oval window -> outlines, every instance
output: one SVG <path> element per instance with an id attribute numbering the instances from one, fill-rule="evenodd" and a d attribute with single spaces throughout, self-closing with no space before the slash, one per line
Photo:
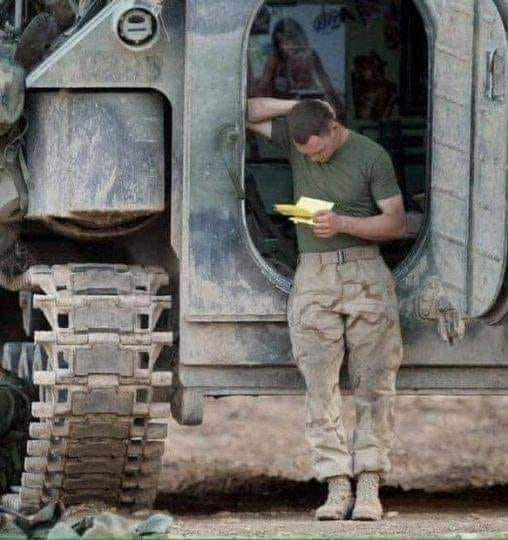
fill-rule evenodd
<path id="1" fill-rule="evenodd" d="M 381 245 L 384 257 L 391 269 L 399 267 L 415 247 L 424 225 L 428 203 L 428 135 L 430 123 L 428 116 L 429 61 L 427 33 L 424 22 L 415 4 L 411 1 L 385 0 L 330 2 L 295 1 L 285 2 L 266 1 L 259 11 L 251 27 L 248 45 L 248 97 L 271 97 L 283 99 L 324 99 L 334 107 L 341 122 L 349 129 L 371 138 L 386 149 L 392 158 L 398 183 L 403 196 L 408 224 L 407 237 Z M 274 205 L 280 203 L 294 203 L 291 168 L 284 151 L 263 137 L 248 132 L 245 171 L 246 203 L 246 221 L 252 241 L 263 258 L 277 274 L 290 279 L 297 262 L 298 249 L 295 226 L 288 218 L 275 212 Z"/>

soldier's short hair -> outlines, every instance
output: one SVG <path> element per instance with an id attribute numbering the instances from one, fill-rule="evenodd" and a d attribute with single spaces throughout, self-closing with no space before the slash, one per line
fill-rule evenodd
<path id="1" fill-rule="evenodd" d="M 330 127 L 330 123 L 334 118 L 329 108 L 323 102 L 316 100 L 307 99 L 301 101 L 295 105 L 287 117 L 290 134 L 294 141 L 298 144 L 306 144 L 311 136 L 322 136 L 328 134 Z"/>

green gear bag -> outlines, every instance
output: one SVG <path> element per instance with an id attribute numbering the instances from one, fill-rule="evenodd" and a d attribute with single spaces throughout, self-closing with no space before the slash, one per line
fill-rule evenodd
<path id="1" fill-rule="evenodd" d="M 0 272 L 4 272 L 6 264 L 11 269 L 11 263 L 6 261 L 16 261 L 16 257 L 12 258 L 16 243 L 19 237 L 19 223 L 27 211 L 28 203 L 28 184 L 30 178 L 21 146 L 23 134 L 18 123 L 16 127 L 10 130 L 8 134 L 0 138 Z"/>
<path id="2" fill-rule="evenodd" d="M 6 50 L 0 50 L 0 224 L 6 224 L 20 221 L 27 209 L 28 197 L 26 168 L 21 148 L 26 123 L 20 122 L 25 102 L 25 73 L 22 67 L 13 61 L 11 55 L 12 51 Z"/>
<path id="3" fill-rule="evenodd" d="M 71 0 L 41 0 L 41 4 L 46 11 L 54 16 L 60 28 L 65 29 L 74 24 L 77 11 L 77 7 L 75 2 Z"/>
<path id="4" fill-rule="evenodd" d="M 0 136 L 7 134 L 19 120 L 23 112 L 25 101 L 25 73 L 23 68 L 12 60 L 9 56 L 5 55 L 0 57 Z"/>
<path id="5" fill-rule="evenodd" d="M 2 417 L 0 439 L 0 494 L 8 491 L 10 486 L 20 485 L 26 451 L 26 446 L 31 416 L 31 403 L 34 391 L 31 385 L 10 373 L 6 378 L 0 381 L 0 417 Z"/>
<path id="6" fill-rule="evenodd" d="M 8 136 L 13 133 L 12 131 L 7 137 L 0 137 L 0 224 L 6 224 L 19 222 L 25 214 L 28 206 L 28 190 L 29 174 L 19 140 Z"/>

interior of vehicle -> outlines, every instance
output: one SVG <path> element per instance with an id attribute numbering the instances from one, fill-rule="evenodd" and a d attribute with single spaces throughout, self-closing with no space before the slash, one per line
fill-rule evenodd
<path id="1" fill-rule="evenodd" d="M 386 261 L 392 269 L 400 265 L 414 247 L 424 223 L 427 205 L 428 145 L 429 120 L 428 115 L 429 58 L 426 29 L 417 5 L 409 0 L 389 0 L 293 1 L 269 0 L 260 9 L 251 29 L 248 50 L 248 96 L 290 99 L 318 98 L 327 100 L 335 109 L 340 120 L 349 128 L 374 139 L 391 154 L 404 201 L 408 223 L 407 238 L 383 244 L 382 249 Z M 261 137 L 248 133 L 245 171 L 246 201 L 246 219 L 251 237 L 257 249 L 274 270 L 290 278 L 297 263 L 296 235 L 294 226 L 287 218 L 276 213 L 273 206 L 278 203 L 294 203 L 290 165 L 277 147 Z"/>

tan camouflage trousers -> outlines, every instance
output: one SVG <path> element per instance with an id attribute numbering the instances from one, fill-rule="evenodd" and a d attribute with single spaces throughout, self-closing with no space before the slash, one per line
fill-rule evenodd
<path id="1" fill-rule="evenodd" d="M 382 475 L 390 469 L 388 454 L 392 444 L 394 423 L 393 406 L 396 378 L 402 357 L 402 346 L 395 283 L 391 272 L 379 255 L 372 258 L 339 264 L 332 262 L 334 253 L 312 254 L 301 255 L 288 303 L 288 319 L 294 358 L 306 382 L 307 438 L 313 448 L 313 461 L 318 478 L 323 479 L 339 475 L 353 476 L 365 471 L 377 471 Z M 351 452 L 348 447 L 347 438 L 343 424 L 341 398 L 339 386 L 339 372 L 347 351 L 348 374 L 353 391 L 357 422 Z"/>

